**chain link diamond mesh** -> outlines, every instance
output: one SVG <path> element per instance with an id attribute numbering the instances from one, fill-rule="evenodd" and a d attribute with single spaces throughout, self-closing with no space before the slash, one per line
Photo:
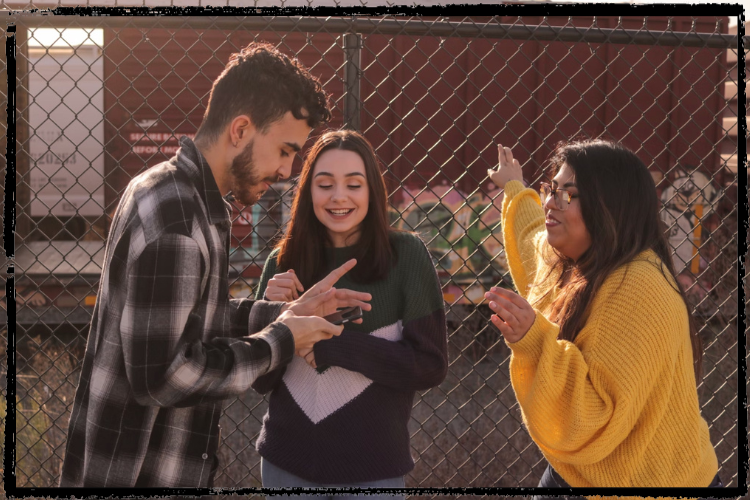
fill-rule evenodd
<path id="1" fill-rule="evenodd" d="M 547 463 L 524 429 L 508 375 L 509 350 L 490 322 L 482 292 L 499 283 L 511 287 L 501 239 L 498 205 L 501 193 L 484 172 L 496 163 L 496 143 L 510 146 L 524 167 L 525 178 L 535 187 L 550 176 L 545 161 L 557 142 L 574 137 L 604 137 L 625 143 L 648 165 L 656 182 L 680 280 L 687 286 L 705 348 L 700 400 L 726 485 L 738 486 L 738 300 L 738 175 L 745 175 L 738 159 L 737 52 L 712 46 L 722 29 L 719 18 L 534 17 L 530 18 L 229 18 L 109 19 L 30 15 L 17 23 L 17 160 L 15 257 L 17 378 L 16 393 L 16 477 L 19 488 L 58 485 L 68 423 L 96 293 L 106 236 L 116 203 L 130 179 L 147 168 L 174 155 L 179 135 L 192 135 L 200 123 L 212 82 L 231 55 L 252 40 L 265 40 L 298 57 L 323 83 L 335 103 L 333 127 L 357 126 L 372 143 L 386 171 L 393 226 L 419 232 L 429 246 L 442 283 L 449 326 L 449 375 L 440 386 L 417 395 L 409 427 L 416 468 L 406 477 L 409 487 L 536 486 Z M 231 293 L 236 297 L 252 295 L 264 262 L 288 216 L 294 183 L 277 183 L 255 207 L 235 206 L 230 255 Z M 250 392 L 227 402 L 222 419 L 221 469 L 215 484 L 228 487 L 260 486 L 259 458 L 254 446 L 268 402 Z M 671 36 L 684 42 L 673 44 L 654 43 Z M 631 32 L 629 44 L 614 35 Z M 695 34 L 689 44 L 677 33 Z"/>

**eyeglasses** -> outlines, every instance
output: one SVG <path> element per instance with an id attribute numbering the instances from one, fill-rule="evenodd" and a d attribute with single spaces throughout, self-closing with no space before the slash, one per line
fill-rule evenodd
<path id="1" fill-rule="evenodd" d="M 550 184 L 542 182 L 541 185 L 541 193 L 543 197 L 543 203 L 546 203 L 550 196 L 554 196 L 554 202 L 557 208 L 562 211 L 567 210 L 568 207 L 571 200 L 579 197 L 579 195 L 571 194 L 567 189 L 553 188 Z"/>

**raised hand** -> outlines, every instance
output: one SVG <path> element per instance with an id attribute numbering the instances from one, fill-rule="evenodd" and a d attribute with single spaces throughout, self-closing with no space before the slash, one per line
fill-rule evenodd
<path id="1" fill-rule="evenodd" d="M 498 169 L 488 169 L 487 172 L 490 178 L 499 188 L 504 189 L 507 182 L 511 180 L 516 180 L 523 181 L 523 173 L 518 160 L 514 159 L 510 148 L 498 144 Z"/>
<path id="2" fill-rule="evenodd" d="M 284 273 L 275 274 L 268 282 L 264 298 L 271 301 L 277 301 L 290 302 L 296 300 L 304 292 L 304 288 L 293 270 L 291 269 Z"/>

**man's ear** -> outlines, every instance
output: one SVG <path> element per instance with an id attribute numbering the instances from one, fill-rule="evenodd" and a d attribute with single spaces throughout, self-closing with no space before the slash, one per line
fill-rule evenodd
<path id="1" fill-rule="evenodd" d="M 238 147 L 239 143 L 246 142 L 248 138 L 252 139 L 256 132 L 256 129 L 249 116 L 242 114 L 244 115 L 239 115 L 232 120 L 228 128 L 230 142 L 234 147 Z"/>

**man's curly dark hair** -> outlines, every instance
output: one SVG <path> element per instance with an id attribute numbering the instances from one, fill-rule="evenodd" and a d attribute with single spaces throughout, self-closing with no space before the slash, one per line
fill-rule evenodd
<path id="1" fill-rule="evenodd" d="M 243 114 L 250 116 L 254 126 L 262 133 L 267 131 L 269 126 L 290 111 L 296 119 L 306 119 L 311 129 L 328 122 L 331 117 L 328 98 L 319 80 L 300 64 L 296 58 L 291 58 L 268 43 L 253 42 L 231 57 L 224 70 L 213 84 L 204 118 L 196 136 L 210 143 L 214 142 L 234 118 Z"/>

